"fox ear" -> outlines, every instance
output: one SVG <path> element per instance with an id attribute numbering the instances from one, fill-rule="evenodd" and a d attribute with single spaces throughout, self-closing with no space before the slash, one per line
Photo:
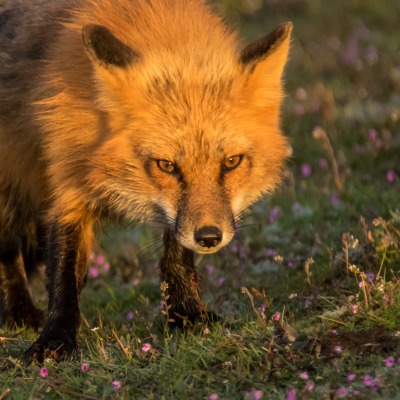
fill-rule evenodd
<path id="1" fill-rule="evenodd" d="M 116 66 L 117 67 L 123 68 L 133 63 L 139 56 L 135 51 L 115 37 L 110 30 L 103 26 L 94 24 L 87 24 L 82 29 L 82 34 L 83 42 L 87 50 L 94 61 L 100 64 L 104 67 Z"/>
<path id="2" fill-rule="evenodd" d="M 290 36 L 292 28 L 292 22 L 282 24 L 266 36 L 249 45 L 242 50 L 240 58 L 240 63 L 245 67 L 245 71 L 250 74 L 248 84 L 248 88 L 253 94 L 257 103 L 261 102 L 265 102 L 267 96 L 271 96 L 275 93 L 279 94 L 281 90 L 281 81 L 284 68 L 287 60 L 290 44 Z M 271 100 L 276 101 L 273 97 Z"/>

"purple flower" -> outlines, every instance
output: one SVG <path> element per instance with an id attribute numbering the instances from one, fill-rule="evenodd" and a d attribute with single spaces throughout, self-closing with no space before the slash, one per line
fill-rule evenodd
<path id="1" fill-rule="evenodd" d="M 370 282 L 374 282 L 375 280 L 375 274 L 371 272 L 370 272 L 366 274 L 367 277 Z"/>
<path id="2" fill-rule="evenodd" d="M 340 205 L 340 197 L 338 193 L 334 193 L 333 195 L 332 193 L 331 200 L 331 204 L 336 207 Z"/>
<path id="3" fill-rule="evenodd" d="M 378 133 L 376 129 L 371 128 L 369 131 L 369 136 L 372 141 L 375 141 L 378 137 Z"/>
<path id="4" fill-rule="evenodd" d="M 306 178 L 310 176 L 312 172 L 312 169 L 310 165 L 308 164 L 302 164 L 300 168 L 301 176 L 304 178 Z"/>
<path id="5" fill-rule="evenodd" d="M 356 376 L 355 374 L 350 374 L 347 376 L 347 380 L 350 382 L 354 380 Z"/>
<path id="6" fill-rule="evenodd" d="M 366 62 L 370 65 L 374 64 L 378 59 L 378 54 L 377 50 L 375 46 L 371 44 L 372 45 L 369 45 L 365 54 L 365 58 Z"/>
<path id="7" fill-rule="evenodd" d="M 269 222 L 270 224 L 274 224 L 278 219 L 281 213 L 281 208 L 278 206 L 276 206 L 272 208 L 269 214 L 269 218 L 268 216 Z"/>
<path id="8" fill-rule="evenodd" d="M 214 393 L 212 394 L 210 394 L 209 399 L 210 400 L 217 400 L 218 399 L 218 395 Z"/>
<path id="9" fill-rule="evenodd" d="M 372 386 L 373 382 L 373 378 L 369 375 L 365 375 L 363 381 L 365 386 L 369 387 Z"/>
<path id="10" fill-rule="evenodd" d="M 389 183 L 391 183 L 395 180 L 396 176 L 395 172 L 392 170 L 388 170 L 386 174 L 386 178 Z"/>
<path id="11" fill-rule="evenodd" d="M 280 321 L 281 317 L 281 314 L 278 312 L 274 314 L 273 319 L 276 321 Z"/>
<path id="12" fill-rule="evenodd" d="M 273 257 L 277 255 L 278 254 L 276 250 L 274 249 L 269 249 L 265 250 L 265 252 L 266 256 L 271 257 Z"/>
<path id="13" fill-rule="evenodd" d="M 250 394 L 252 399 L 257 400 L 261 399 L 263 395 L 263 392 L 260 390 L 252 390 L 251 394 Z"/>
<path id="14" fill-rule="evenodd" d="M 332 334 L 337 335 L 338 333 L 336 329 L 332 329 L 331 332 Z"/>
<path id="15" fill-rule="evenodd" d="M 352 314 L 357 314 L 358 312 L 358 305 L 354 304 L 352 305 L 351 306 L 351 310 Z"/>
<path id="16" fill-rule="evenodd" d="M 219 286 L 219 287 L 224 285 L 226 281 L 225 277 L 221 277 L 219 278 L 218 278 L 217 282 L 217 286 Z"/>
<path id="17" fill-rule="evenodd" d="M 117 380 L 113 380 L 115 381 L 112 381 L 112 386 L 113 384 L 114 390 L 115 392 L 119 391 L 121 388 L 121 382 Z"/>
<path id="18" fill-rule="evenodd" d="M 129 320 L 132 320 L 134 317 L 134 313 L 132 312 L 128 312 L 126 317 L 128 321 Z"/>
<path id="19" fill-rule="evenodd" d="M 40 370 L 40 375 L 42 378 L 46 378 L 48 376 L 48 372 L 47 368 L 43 367 Z"/>
<path id="20" fill-rule="evenodd" d="M 393 367 L 393 366 L 395 362 L 394 358 L 393 356 L 389 356 L 391 357 L 387 357 L 384 361 L 385 361 L 385 366 L 388 367 Z"/>
<path id="21" fill-rule="evenodd" d="M 290 389 L 287 394 L 286 399 L 287 400 L 296 400 L 296 389 Z"/>
<path id="22" fill-rule="evenodd" d="M 348 389 L 346 389 L 346 388 L 342 386 L 343 387 L 338 388 L 336 391 L 336 396 L 339 398 L 343 398 L 347 396 L 348 394 Z"/>
<path id="23" fill-rule="evenodd" d="M 152 348 L 151 344 L 149 343 L 144 343 L 142 346 L 141 351 L 145 353 L 149 352 Z"/>
<path id="24" fill-rule="evenodd" d="M 327 160 L 324 158 L 320 158 L 319 162 L 319 166 L 321 169 L 325 169 L 328 168 L 329 164 Z"/>
<path id="25" fill-rule="evenodd" d="M 82 363 L 81 367 L 81 371 L 83 372 L 87 372 L 89 368 L 89 364 L 85 363 Z"/>
<path id="26" fill-rule="evenodd" d="M 354 389 L 353 392 L 354 395 L 359 396 L 357 395 L 361 394 L 360 390 L 356 389 Z"/>
<path id="27" fill-rule="evenodd" d="M 214 267 L 212 264 L 208 264 L 204 266 L 206 267 L 205 268 L 208 274 L 211 275 L 214 271 L 215 268 Z M 237 249 L 237 246 L 236 247 Z"/>

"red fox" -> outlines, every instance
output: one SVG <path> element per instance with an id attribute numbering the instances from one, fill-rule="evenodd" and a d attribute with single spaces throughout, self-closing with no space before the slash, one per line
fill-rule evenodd
<path id="1" fill-rule="evenodd" d="M 172 315 L 178 325 L 186 318 L 193 320 L 207 317 L 199 292 L 193 259 L 195 253 L 206 254 L 215 252 L 230 242 L 244 210 L 263 195 L 272 191 L 279 182 L 288 144 L 280 130 L 280 111 L 283 94 L 282 76 L 290 44 L 291 23 L 282 24 L 268 35 L 242 49 L 235 33 L 231 31 L 203 0 L 2 0 L 0 7 L 0 285 L 2 293 L 1 315 L 3 323 L 28 325 L 38 330 L 43 315 L 34 306 L 27 287 L 27 279 L 38 264 L 45 263 L 49 278 L 49 301 L 47 318 L 40 336 L 24 355 L 26 364 L 49 357 L 59 360 L 69 357 L 75 349 L 80 317 L 78 301 L 88 270 L 87 262 L 93 237 L 93 225 L 100 220 L 157 220 L 165 223 L 164 252 L 160 263 L 161 279 L 168 283 Z"/>

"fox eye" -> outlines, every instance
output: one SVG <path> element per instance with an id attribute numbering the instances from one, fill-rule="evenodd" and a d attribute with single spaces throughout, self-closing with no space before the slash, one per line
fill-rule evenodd
<path id="1" fill-rule="evenodd" d="M 238 155 L 227 158 L 224 162 L 223 167 L 225 171 L 229 171 L 234 169 L 238 167 L 240 165 L 243 158 L 243 155 Z"/>
<path id="2" fill-rule="evenodd" d="M 174 163 L 170 161 L 166 160 L 156 160 L 156 163 L 159 169 L 164 172 L 167 173 L 171 173 L 169 174 L 176 172 L 177 169 Z"/>

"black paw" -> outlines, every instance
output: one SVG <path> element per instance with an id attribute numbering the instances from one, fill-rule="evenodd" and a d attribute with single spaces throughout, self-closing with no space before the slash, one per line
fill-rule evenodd
<path id="1" fill-rule="evenodd" d="M 29 366 L 31 363 L 35 362 L 41 364 L 48 358 L 53 359 L 58 362 L 66 360 L 70 357 L 75 350 L 76 346 L 71 345 L 59 340 L 53 340 L 43 341 L 39 338 L 23 355 L 22 360 L 25 366 Z"/>

